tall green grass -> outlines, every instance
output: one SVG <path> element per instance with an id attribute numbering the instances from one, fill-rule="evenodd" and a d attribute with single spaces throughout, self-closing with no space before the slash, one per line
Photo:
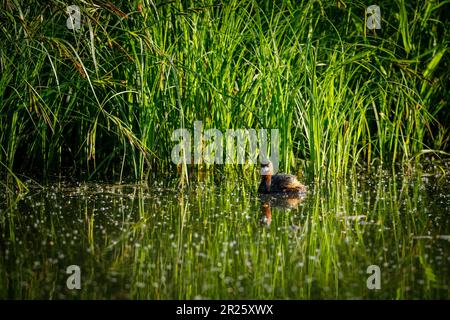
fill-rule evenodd
<path id="1" fill-rule="evenodd" d="M 449 151 L 448 79 L 449 19 L 446 15 L 450 1 L 378 1 L 382 17 L 382 29 L 374 32 L 365 28 L 365 7 L 370 4 L 359 1 L 284 1 L 274 4 L 270 1 L 178 1 L 170 2 L 136 1 L 71 1 L 82 10 L 81 31 L 71 31 L 66 28 L 66 4 L 56 0 L 46 2 L 6 0 L 1 2 L 0 65 L 0 171 L 17 183 L 24 174 L 35 176 L 68 175 L 82 178 L 145 179 L 153 172 L 169 173 L 176 171 L 170 157 L 174 142 L 169 139 L 173 130 L 180 128 L 192 129 L 194 121 L 202 121 L 204 129 L 278 128 L 281 136 L 280 157 L 282 171 L 303 170 L 310 179 L 321 180 L 343 176 L 360 168 L 374 165 L 410 167 L 427 153 Z M 232 170 L 244 173 L 248 167 L 235 165 Z"/>

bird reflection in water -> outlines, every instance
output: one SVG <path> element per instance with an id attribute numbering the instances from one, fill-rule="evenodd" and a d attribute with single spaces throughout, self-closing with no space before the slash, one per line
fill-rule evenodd
<path id="1" fill-rule="evenodd" d="M 259 221 L 260 225 L 263 226 L 269 227 L 272 221 L 272 217 L 271 208 L 278 208 L 291 210 L 297 208 L 302 201 L 305 197 L 305 194 L 276 194 L 278 195 L 270 194 L 260 194 L 261 208 L 261 215 Z"/>

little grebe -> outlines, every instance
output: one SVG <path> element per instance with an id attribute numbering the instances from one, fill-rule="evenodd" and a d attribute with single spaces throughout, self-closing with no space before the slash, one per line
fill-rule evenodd
<path id="1" fill-rule="evenodd" d="M 292 175 L 288 174 L 279 174 L 273 175 L 273 166 L 271 162 L 261 164 L 261 182 L 258 189 L 258 192 L 267 194 L 270 193 L 291 193 L 289 194 L 298 193 L 306 193 L 306 187 L 298 181 L 296 177 Z"/>

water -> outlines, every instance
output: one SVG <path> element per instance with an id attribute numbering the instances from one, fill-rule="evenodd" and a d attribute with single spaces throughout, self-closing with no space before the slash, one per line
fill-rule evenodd
<path id="1" fill-rule="evenodd" d="M 306 197 L 296 199 L 260 198 L 255 192 L 257 183 L 236 179 L 196 183 L 184 191 L 176 187 L 174 181 L 156 182 L 149 186 L 129 185 L 56 183 L 32 190 L 24 196 L 2 195 L 0 199 L 0 298 L 55 299 L 280 299 L 424 299 L 449 299 L 450 198 L 448 178 L 412 177 L 371 178 L 363 177 L 345 184 L 336 182 L 329 186 L 311 187 Z M 66 268 L 71 265 L 78 265 L 81 271 L 79 290 L 68 290 Z M 368 266 L 379 266 L 380 289 L 368 289 L 367 280 L 373 273 L 367 273 Z"/>

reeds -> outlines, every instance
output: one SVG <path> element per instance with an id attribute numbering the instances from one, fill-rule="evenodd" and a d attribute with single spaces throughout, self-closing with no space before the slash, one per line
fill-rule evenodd
<path id="1" fill-rule="evenodd" d="M 375 165 L 408 167 L 421 160 L 424 153 L 449 150 L 448 73 L 449 18 L 445 13 L 450 1 L 379 1 L 383 27 L 375 33 L 365 27 L 365 4 L 358 1 L 335 2 L 315 1 L 287 2 L 243 1 L 190 1 L 155 3 L 151 1 L 126 1 L 120 2 L 72 1 L 81 8 L 81 30 L 75 31 L 66 29 L 66 7 L 59 1 L 28 1 L 26 5 L 18 1 L 2 1 L 0 44 L 0 142 L 0 168 L 4 175 L 20 179 L 23 174 L 45 177 L 56 174 L 76 177 L 144 180 L 151 172 L 170 173 L 176 172 L 170 157 L 172 146 L 171 133 L 178 128 L 192 129 L 194 121 L 202 121 L 205 129 L 278 128 L 281 136 L 280 157 L 282 171 L 303 170 L 308 177 L 320 180 L 343 176 L 361 167 L 369 168 Z M 234 172 L 246 172 L 237 165 L 232 168 Z M 220 165 L 214 169 L 226 170 Z"/>

